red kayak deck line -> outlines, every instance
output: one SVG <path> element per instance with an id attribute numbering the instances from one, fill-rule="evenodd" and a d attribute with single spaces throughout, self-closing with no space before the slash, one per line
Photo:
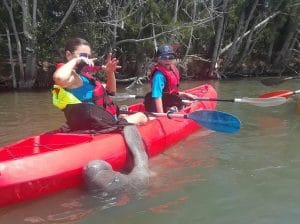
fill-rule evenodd
<path id="1" fill-rule="evenodd" d="M 96 135 L 90 134 L 58 133 L 53 134 L 43 134 L 26 138 L 15 143 L 0 148 L 0 206 L 5 206 L 10 204 L 35 198 L 65 189 L 82 185 L 83 181 L 82 176 L 82 169 L 90 160 L 101 159 L 110 163 L 114 169 L 119 171 L 129 166 L 132 160 L 131 155 L 126 146 L 122 135 L 118 133 L 110 134 L 100 134 Z M 158 117 L 144 125 L 139 127 L 149 157 L 155 156 L 182 139 L 199 129 L 199 125 L 191 120 L 178 118 L 170 119 L 166 117 Z M 186 91 L 200 97 L 217 98 L 217 94 L 214 88 L 209 85 L 203 85 Z M 200 109 L 213 110 L 217 107 L 215 101 L 194 102 L 190 107 L 185 108 L 182 112 L 187 113 Z M 144 107 L 142 103 L 138 103 L 128 107 L 130 111 L 143 111 Z"/>

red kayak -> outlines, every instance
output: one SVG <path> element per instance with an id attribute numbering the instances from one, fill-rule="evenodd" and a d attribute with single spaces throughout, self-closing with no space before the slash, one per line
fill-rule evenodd
<path id="1" fill-rule="evenodd" d="M 82 169 L 90 160 L 101 159 L 110 163 L 114 169 L 119 171 L 129 167 L 132 160 L 131 156 L 126 146 L 122 135 L 118 133 L 110 134 L 98 134 L 50 133 L 45 133 L 39 135 L 26 138 L 15 143 L 0 148 L 0 206 L 4 206 L 10 204 L 43 196 L 69 188 L 77 187 L 83 184 L 82 173 Z M 155 156 L 177 142 L 183 139 L 201 127 L 192 120 L 176 118 L 172 119 L 165 117 L 158 117 L 139 127 L 149 157 Z M 217 98 L 217 94 L 214 88 L 209 85 L 203 85 L 186 91 L 203 98 Z M 198 101 L 181 111 L 187 114 L 197 110 L 214 110 L 216 107 L 216 101 Z M 132 105 L 128 107 L 130 111 L 143 111 L 144 107 L 142 103 Z"/>

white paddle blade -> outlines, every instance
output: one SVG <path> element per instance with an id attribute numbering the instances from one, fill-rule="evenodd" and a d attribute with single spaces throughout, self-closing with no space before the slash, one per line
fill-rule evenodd
<path id="1" fill-rule="evenodd" d="M 235 98 L 235 102 L 247 103 L 253 105 L 261 107 L 265 107 L 276 106 L 283 104 L 287 102 L 287 99 L 283 97 L 279 97 L 265 98 L 254 98 L 242 97 L 244 98 L 236 99 Z"/>
<path id="2" fill-rule="evenodd" d="M 136 95 L 132 95 L 125 93 L 119 93 L 113 96 L 109 96 L 115 101 L 122 101 L 130 99 L 136 99 Z"/>

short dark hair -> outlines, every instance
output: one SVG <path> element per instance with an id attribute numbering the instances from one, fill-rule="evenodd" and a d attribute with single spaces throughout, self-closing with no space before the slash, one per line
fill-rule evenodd
<path id="1" fill-rule="evenodd" d="M 89 42 L 84 39 L 76 37 L 76 38 L 69 39 L 66 44 L 65 47 L 65 51 L 67 51 L 74 52 L 77 48 L 77 47 L 81 45 L 85 45 L 90 47 L 90 46 Z"/>

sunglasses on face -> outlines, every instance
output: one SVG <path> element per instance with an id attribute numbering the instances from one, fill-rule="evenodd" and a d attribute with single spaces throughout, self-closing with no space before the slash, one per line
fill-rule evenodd
<path id="1" fill-rule="evenodd" d="M 80 53 L 79 55 L 80 57 L 84 57 L 89 58 L 90 56 L 92 56 L 87 53 Z"/>
<path id="2" fill-rule="evenodd" d="M 176 59 L 175 55 L 164 55 L 157 57 L 161 60 L 171 60 Z"/>

